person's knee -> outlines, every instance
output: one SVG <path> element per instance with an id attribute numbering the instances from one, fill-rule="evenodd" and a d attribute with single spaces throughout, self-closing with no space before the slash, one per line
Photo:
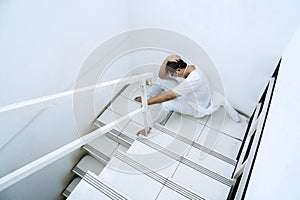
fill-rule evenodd
<path id="1" fill-rule="evenodd" d="M 167 101 L 162 103 L 161 104 L 161 105 L 163 109 L 164 110 L 169 111 L 173 111 L 173 102 L 171 101 Z"/>

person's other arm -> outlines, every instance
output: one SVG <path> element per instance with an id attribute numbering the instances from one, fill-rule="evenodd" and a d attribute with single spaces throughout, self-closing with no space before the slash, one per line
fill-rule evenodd
<path id="1" fill-rule="evenodd" d="M 167 64 L 169 61 L 172 62 L 176 62 L 181 59 L 180 58 L 178 55 L 172 55 L 167 57 L 166 57 L 162 64 L 158 74 L 159 78 L 164 79 L 169 79 L 170 77 L 170 76 L 166 69 Z"/>

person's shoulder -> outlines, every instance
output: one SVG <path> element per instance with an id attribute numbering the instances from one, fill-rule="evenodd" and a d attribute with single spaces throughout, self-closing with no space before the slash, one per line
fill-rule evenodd
<path id="1" fill-rule="evenodd" d="M 198 74 L 200 76 L 204 76 L 203 71 L 199 68 L 195 66 L 194 66 L 195 68 L 194 72 Z"/>
<path id="2" fill-rule="evenodd" d="M 192 65 L 190 66 L 195 68 L 194 69 L 190 74 L 193 76 L 197 76 L 201 75 L 201 72 L 200 71 L 196 66 Z"/>

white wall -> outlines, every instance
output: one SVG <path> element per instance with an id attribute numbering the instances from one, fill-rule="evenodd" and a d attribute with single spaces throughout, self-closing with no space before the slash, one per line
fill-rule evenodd
<path id="1" fill-rule="evenodd" d="M 154 27 L 173 30 L 185 35 L 189 37 L 203 47 L 214 62 L 223 80 L 226 93 L 233 105 L 250 115 L 276 65 L 282 55 L 282 52 L 295 30 L 300 19 L 299 14 L 300 2 L 296 0 L 280 1 L 282 0 L 246 1 L 241 1 L 237 0 L 225 1 L 219 0 L 215 1 L 191 0 L 167 0 L 163 1 L 155 0 L 149 1 L 131 0 L 129 8 L 130 18 L 130 28 L 134 28 Z"/>
<path id="2" fill-rule="evenodd" d="M 299 67 L 300 63 L 299 55 L 300 49 L 300 27 L 290 42 L 283 56 L 269 112 L 260 146 L 251 177 L 245 199 L 271 199 L 278 200 L 283 199 L 296 200 L 300 199 L 299 183 L 300 173 L 299 169 L 300 161 L 299 152 L 300 142 L 300 138 L 299 134 L 300 130 L 299 124 L 300 114 L 300 109 L 299 105 L 300 97 L 299 93 L 300 89 L 299 75 L 300 71 Z"/>
<path id="3" fill-rule="evenodd" d="M 5 105 L 59 92 L 73 88 L 76 79 L 81 66 L 92 50 L 111 37 L 128 29 L 127 1 L 119 0 L 106 1 L 90 0 L 69 0 L 65 1 L 53 0 L 46 1 L 30 0 L 26 1 L 10 0 L 0 1 L 0 82 L 1 88 L 0 107 Z M 28 121 L 40 111 L 35 110 L 27 114 L 16 112 L 8 117 L 7 113 L 0 113 L 0 134 L 14 134 L 23 131 L 7 145 L 0 149 L 0 161 L 1 165 L 0 177 L 73 140 L 78 138 L 73 116 L 72 99 L 67 100 L 57 106 L 52 106 L 43 112 L 30 124 L 26 125 Z M 57 199 L 69 180 L 71 168 L 78 160 L 79 152 L 66 157 L 43 170 L 25 179 L 0 193 L 0 199 Z M 28 183 L 32 183 L 33 188 L 29 190 Z"/>
<path id="4" fill-rule="evenodd" d="M 42 1 L 33 0 L 27 1 L 8 0 L 0 2 L 0 25 L 1 29 L 0 34 L 0 61 L 1 71 L 0 78 L 1 90 L 0 105 L 6 105 L 10 103 L 17 102 L 32 98 L 54 93 L 72 88 L 72 84 L 75 80 L 80 67 L 90 52 L 104 41 L 116 34 L 128 29 L 127 8 L 126 1 L 117 0 L 109 1 L 110 2 L 93 0 L 85 1 L 81 0 L 69 1 Z"/>

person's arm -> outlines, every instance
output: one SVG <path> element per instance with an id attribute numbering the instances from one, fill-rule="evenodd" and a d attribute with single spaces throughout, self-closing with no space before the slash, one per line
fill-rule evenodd
<path id="1" fill-rule="evenodd" d="M 167 64 L 170 60 L 170 62 L 174 61 L 172 62 L 176 62 L 181 59 L 180 58 L 178 55 L 172 55 L 167 57 L 166 57 L 162 64 L 158 75 L 160 77 L 158 78 L 164 79 L 168 79 L 170 78 L 169 74 L 166 69 Z"/>
<path id="2" fill-rule="evenodd" d="M 170 90 L 171 91 L 166 92 L 151 98 L 147 100 L 148 105 L 150 105 L 164 102 L 170 100 L 171 100 L 178 97 L 174 92 Z"/>

